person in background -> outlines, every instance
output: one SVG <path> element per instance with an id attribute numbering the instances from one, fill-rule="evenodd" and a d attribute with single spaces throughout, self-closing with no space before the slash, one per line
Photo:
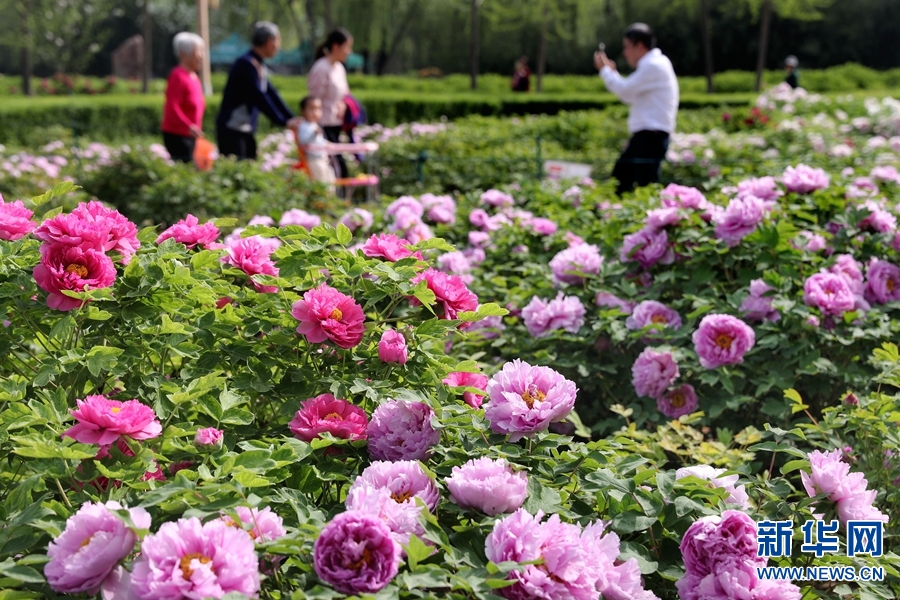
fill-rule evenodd
<path id="1" fill-rule="evenodd" d="M 206 104 L 201 82 L 197 74 L 204 60 L 205 46 L 203 39 L 199 35 L 189 32 L 182 32 L 175 35 L 173 42 L 174 51 L 180 63 L 173 68 L 167 81 L 163 118 L 161 126 L 164 144 L 172 159 L 181 162 L 191 162 L 197 138 L 203 137 L 202 122 Z"/>
<path id="2" fill-rule="evenodd" d="M 268 80 L 268 70 L 263 60 L 275 57 L 280 48 L 281 39 L 278 27 L 271 22 L 258 22 L 254 28 L 251 50 L 236 60 L 230 70 L 216 122 L 219 151 L 221 155 L 235 156 L 239 159 L 256 159 L 257 151 L 254 135 L 257 129 L 259 112 L 263 112 L 274 124 L 282 127 L 295 128 L 300 121 L 286 105 L 274 86 Z"/>
<path id="3" fill-rule="evenodd" d="M 661 163 L 668 148 L 670 134 L 674 132 L 679 101 L 679 87 L 671 62 L 656 46 L 655 34 L 647 24 L 634 23 L 625 30 L 623 40 L 623 54 L 629 66 L 636 70 L 626 78 L 617 73 L 615 62 L 609 59 L 604 52 L 595 52 L 594 63 L 608 90 L 613 93 L 623 102 L 630 105 L 628 128 L 631 135 L 628 144 L 615 165 L 612 176 L 618 180 L 617 193 L 631 191 L 636 184 L 642 186 L 659 180 Z"/>
<path id="4" fill-rule="evenodd" d="M 514 68 L 514 72 L 511 84 L 512 91 L 517 92 L 528 92 L 530 88 L 530 79 L 531 73 L 527 65 L 528 61 L 527 56 L 521 56 L 516 62 Z"/>
<path id="5" fill-rule="evenodd" d="M 786 76 L 784 81 L 793 89 L 797 88 L 799 84 L 798 80 L 797 69 L 799 62 L 796 56 L 790 54 L 785 60 L 785 64 Z"/>
<path id="6" fill-rule="evenodd" d="M 323 113 L 322 103 L 320 99 L 310 96 L 305 96 L 300 103 L 300 109 L 302 117 L 298 125 L 297 131 L 299 144 L 304 148 L 309 175 L 311 180 L 333 184 L 335 180 L 335 173 L 328 154 L 323 148 L 327 146 L 329 142 L 325 137 L 319 124 Z"/>
<path id="7" fill-rule="evenodd" d="M 315 55 L 316 59 L 309 72 L 307 80 L 308 94 L 321 100 L 322 106 L 322 115 L 321 124 L 326 140 L 338 144 L 343 127 L 346 108 L 344 98 L 350 92 L 345 68 L 343 64 L 351 54 L 353 47 L 353 39 L 349 32 L 342 28 L 338 28 L 328 34 L 325 41 L 319 46 Z M 338 177 L 345 178 L 349 174 L 344 157 L 337 155 L 337 161 L 339 170 Z"/>

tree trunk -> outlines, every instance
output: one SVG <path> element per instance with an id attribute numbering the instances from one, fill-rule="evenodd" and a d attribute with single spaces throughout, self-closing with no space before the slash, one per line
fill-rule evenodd
<path id="1" fill-rule="evenodd" d="M 32 96 L 34 92 L 32 88 L 33 64 L 33 44 L 34 46 L 32 16 L 33 8 L 31 0 L 26 0 L 19 4 L 19 8 L 22 25 L 22 38 L 21 57 L 22 79 L 22 93 L 28 96 Z"/>
<path id="2" fill-rule="evenodd" d="M 548 27 L 549 13 L 549 6 L 545 3 L 542 13 L 542 17 L 540 27 L 540 40 L 538 58 L 536 84 L 536 92 L 542 92 L 542 81 L 546 68 Z"/>
<path id="3" fill-rule="evenodd" d="M 420 5 L 421 0 L 415 0 L 410 6 L 402 19 L 389 44 L 387 42 L 389 30 L 387 23 L 383 33 L 381 47 L 378 53 L 376 72 L 379 76 L 383 74 L 390 59 L 395 53 Z"/>
<path id="4" fill-rule="evenodd" d="M 315 44 L 316 43 L 315 16 L 314 4 L 314 0 L 305 0 L 305 8 L 306 16 L 308 23 L 310 40 Z"/>
<path id="5" fill-rule="evenodd" d="M 471 14 L 470 65 L 470 86 L 472 90 L 477 90 L 477 80 L 479 72 L 479 56 L 480 50 L 479 27 L 479 16 L 478 12 L 479 6 L 479 0 L 471 0 Z"/>
<path id="6" fill-rule="evenodd" d="M 702 23 L 705 60 L 705 72 L 707 83 L 707 93 L 711 94 L 714 93 L 714 83 L 713 76 L 714 72 L 712 54 L 711 34 L 710 27 L 709 0 L 701 0 Z"/>
<path id="7" fill-rule="evenodd" d="M 144 0 L 142 10 L 143 59 L 144 57 L 142 72 L 142 92 L 147 95 L 150 91 L 150 83 L 152 67 L 152 25 L 149 7 L 151 0 Z"/>
<path id="8" fill-rule="evenodd" d="M 198 33 L 203 40 L 206 50 L 206 58 L 203 62 L 201 72 L 201 81 L 205 96 L 211 96 L 213 92 L 211 80 L 211 68 L 209 58 L 210 43 L 209 20 L 209 0 L 197 0 L 197 4 L 198 18 L 197 16 Z"/>
<path id="9" fill-rule="evenodd" d="M 323 0 L 324 10 L 324 16 L 326 28 L 326 32 L 330 32 L 334 30 L 334 24 L 332 8 L 332 4 L 331 0 Z"/>
<path id="10" fill-rule="evenodd" d="M 772 0 L 765 0 L 762 6 L 761 22 L 760 27 L 760 36 L 758 58 L 756 70 L 755 91 L 759 92 L 761 88 L 763 72 L 765 67 L 769 32 L 772 13 Z"/>

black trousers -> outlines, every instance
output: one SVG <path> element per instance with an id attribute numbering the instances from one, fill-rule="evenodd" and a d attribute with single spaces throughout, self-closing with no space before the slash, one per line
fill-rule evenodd
<path id="1" fill-rule="evenodd" d="M 217 138 L 219 153 L 224 156 L 234 156 L 239 160 L 251 159 L 254 160 L 257 158 L 257 147 L 253 134 L 236 131 L 228 128 L 219 126 L 217 129 Z"/>
<path id="2" fill-rule="evenodd" d="M 163 132 L 163 138 L 165 146 L 173 161 L 182 162 L 192 162 L 195 145 L 196 141 L 194 137 L 190 136 L 183 136 L 171 133 Z"/>
<path id="3" fill-rule="evenodd" d="M 634 189 L 635 185 L 642 186 L 659 181 L 661 161 L 665 158 L 669 143 L 669 134 L 661 131 L 635 131 L 617 162 L 611 175 L 618 180 L 617 193 L 621 194 Z"/>
<path id="4" fill-rule="evenodd" d="M 342 131 L 342 126 L 324 126 L 323 131 L 324 136 L 329 142 L 336 143 L 340 143 L 340 135 Z M 342 155 L 338 154 L 332 158 L 336 158 L 338 170 L 336 174 L 338 178 L 346 178 L 349 172 L 347 165 Z"/>

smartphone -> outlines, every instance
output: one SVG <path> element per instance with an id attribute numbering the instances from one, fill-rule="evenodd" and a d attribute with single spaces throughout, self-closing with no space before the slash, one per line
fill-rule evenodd
<path id="1" fill-rule="evenodd" d="M 600 43 L 598 44 L 599 52 L 604 53 L 605 53 L 605 43 L 600 42 Z"/>

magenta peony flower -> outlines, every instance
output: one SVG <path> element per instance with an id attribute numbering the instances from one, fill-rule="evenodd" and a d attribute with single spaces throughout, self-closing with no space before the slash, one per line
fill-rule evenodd
<path id="1" fill-rule="evenodd" d="M 835 503 L 839 519 L 844 523 L 850 520 L 879 520 L 887 523 L 889 518 L 872 505 L 877 495 L 877 490 L 868 490 L 864 474 L 858 472 L 850 473 L 850 466 L 842 461 L 843 453 L 839 448 L 830 452 L 812 451 L 809 455 L 811 473 L 801 472 L 802 483 L 810 497 L 826 493 L 828 500 Z"/>
<path id="2" fill-rule="evenodd" d="M 441 317 L 448 320 L 456 319 L 459 312 L 468 311 L 476 311 L 478 306 L 478 297 L 468 289 L 459 276 L 446 274 L 432 268 L 430 268 L 411 279 L 411 283 L 416 284 L 421 281 L 426 281 L 428 287 L 435 295 L 437 304 L 443 309 Z M 415 306 L 421 303 L 415 298 L 411 298 L 410 303 Z"/>
<path id="3" fill-rule="evenodd" d="M 804 164 L 800 164 L 796 167 L 788 166 L 782 176 L 782 181 L 788 191 L 804 194 L 828 187 L 830 178 L 824 170 L 810 167 Z"/>
<path id="4" fill-rule="evenodd" d="M 645 225 L 647 229 L 657 231 L 674 224 L 683 219 L 683 217 L 680 213 L 678 208 L 674 207 L 660 208 L 651 210 L 647 212 L 648 216 Z"/>
<path id="5" fill-rule="evenodd" d="M 900 267 L 885 261 L 873 259 L 868 268 L 866 276 L 865 293 L 865 298 L 871 302 L 881 304 L 900 300 Z"/>
<path id="6" fill-rule="evenodd" d="M 251 279 L 253 275 L 260 274 L 277 277 L 280 271 L 273 263 L 271 257 L 272 252 L 277 248 L 275 244 L 259 236 L 250 236 L 226 245 L 227 255 L 222 258 L 223 264 L 229 264 L 243 271 L 249 276 L 256 290 L 262 293 L 276 293 L 279 289 L 275 286 L 270 286 L 259 284 Z"/>
<path id="7" fill-rule="evenodd" d="M 557 283 L 580 284 L 586 279 L 582 275 L 597 275 L 604 260 L 596 245 L 580 244 L 568 248 L 556 254 L 549 263 L 554 279 Z"/>
<path id="8" fill-rule="evenodd" d="M 408 247 L 412 245 L 407 239 L 399 238 L 393 234 L 380 234 L 378 235 L 372 235 L 363 246 L 363 252 L 366 256 L 383 258 L 389 261 L 394 262 L 412 256 L 420 260 L 424 260 L 420 252 L 412 252 Z"/>
<path id="9" fill-rule="evenodd" d="M 441 382 L 451 387 L 465 387 L 476 388 L 485 391 L 489 382 L 489 378 L 485 375 L 477 373 L 457 372 L 452 372 Z M 479 394 L 467 391 L 463 393 L 464 402 L 472 408 L 479 408 L 483 402 L 484 394 Z"/>
<path id="10" fill-rule="evenodd" d="M 406 501 L 396 501 L 389 489 L 364 485 L 349 489 L 345 504 L 348 511 L 359 512 L 376 516 L 387 524 L 391 531 L 392 536 L 399 545 L 408 546 L 411 536 L 415 535 L 422 538 L 425 532 L 424 527 L 420 520 L 423 507 L 417 504 L 414 500 Z"/>
<path id="11" fill-rule="evenodd" d="M 680 600 L 728 600 L 737 599 L 760 600 L 802 600 L 800 589 L 788 580 L 769 580 L 759 579 L 757 571 L 758 564 L 730 557 L 718 563 L 715 572 L 702 576 L 689 573 L 676 583 Z"/>
<path id="12" fill-rule="evenodd" d="M 706 480 L 716 487 L 724 489 L 729 495 L 725 503 L 740 505 L 741 509 L 745 510 L 749 509 L 749 498 L 743 485 L 735 485 L 740 477 L 736 474 L 723 476 L 727 469 L 718 469 L 708 465 L 701 465 L 679 468 L 675 473 L 676 480 L 691 476 Z"/>
<path id="13" fill-rule="evenodd" d="M 381 361 L 387 363 L 405 364 L 408 359 L 408 352 L 405 337 L 400 333 L 391 329 L 386 329 L 382 336 L 378 346 L 378 354 Z"/>
<path id="14" fill-rule="evenodd" d="M 137 227 L 116 210 L 106 208 L 102 203 L 95 201 L 80 204 L 69 214 L 62 214 L 46 220 L 34 230 L 35 237 L 50 244 L 56 242 L 69 246 L 78 246 L 85 250 L 93 249 L 99 252 L 116 251 L 122 255 L 122 263 L 127 264 L 141 243 L 137 240 Z"/>
<path id="15" fill-rule="evenodd" d="M 190 249 L 200 245 L 207 249 L 212 249 L 219 235 L 219 230 L 212 221 L 199 225 L 199 219 L 189 213 L 185 218 L 179 221 L 161 233 L 155 243 L 160 244 L 167 239 L 173 239 L 177 242 L 183 244 Z"/>
<path id="16" fill-rule="evenodd" d="M 279 222 L 279 226 L 283 227 L 291 225 L 300 226 L 310 231 L 315 227 L 321 225 L 321 217 L 311 214 L 303 210 L 294 208 L 284 212 Z"/>
<path id="17" fill-rule="evenodd" d="M 115 282 L 116 272 L 113 261 L 104 253 L 89 247 L 70 246 L 61 243 L 43 244 L 40 264 L 34 267 L 33 275 L 37 284 L 48 293 L 47 304 L 49 308 L 66 311 L 81 307 L 84 301 L 61 294 L 65 290 L 76 292 L 82 292 L 89 289 L 98 289 L 110 287 Z"/>
<path id="18" fill-rule="evenodd" d="M 365 316 L 361 308 L 353 298 L 342 293 L 322 282 L 318 287 L 305 292 L 302 299 L 295 302 L 292 307 L 292 314 L 300 323 L 296 330 L 307 338 L 310 343 L 319 343 L 329 340 L 341 348 L 348 349 L 360 344 L 365 332 Z"/>
<path id="19" fill-rule="evenodd" d="M 105 504 L 95 503 L 85 503 L 67 521 L 64 531 L 48 545 L 47 555 L 50 559 L 44 568 L 44 573 L 51 588 L 59 592 L 71 594 L 85 592 L 91 595 L 96 594 L 120 561 L 132 552 L 138 538 L 134 531 L 127 527 L 124 521 L 111 511 L 124 509 L 119 503 L 111 501 Z M 127 509 L 132 522 L 138 529 L 150 529 L 151 517 L 145 509 L 136 507 Z"/>
<path id="20" fill-rule="evenodd" d="M 4 202 L 0 196 L 0 240 L 13 241 L 20 239 L 35 229 L 37 225 L 30 220 L 33 215 L 33 211 L 27 209 L 20 199 L 13 202 Z"/>
<path id="21" fill-rule="evenodd" d="M 602 291 L 597 293 L 595 300 L 596 307 L 616 308 L 625 315 L 631 315 L 633 311 L 634 307 L 633 303 L 619 298 L 613 294 Z"/>
<path id="22" fill-rule="evenodd" d="M 864 279 L 862 272 L 862 265 L 854 259 L 852 255 L 846 254 L 836 255 L 836 263 L 829 268 L 829 272 L 842 276 L 845 280 L 850 288 L 853 294 L 857 296 L 862 296 L 865 288 Z"/>
<path id="23" fill-rule="evenodd" d="M 358 230 L 367 231 L 370 229 L 374 221 L 374 217 L 370 211 L 360 208 L 353 208 L 342 216 L 338 221 L 353 232 Z"/>
<path id="24" fill-rule="evenodd" d="M 655 300 L 646 300 L 637 304 L 625 322 L 626 328 L 633 330 L 642 329 L 649 326 L 655 331 L 659 331 L 663 328 L 679 329 L 682 325 L 682 321 L 678 312 Z"/>
<path id="25" fill-rule="evenodd" d="M 367 439 L 367 416 L 364 410 L 351 404 L 345 400 L 335 398 L 330 392 L 301 402 L 301 407 L 289 424 L 289 428 L 298 439 L 309 442 L 327 432 L 336 438 L 354 440 Z"/>
<path id="26" fill-rule="evenodd" d="M 668 417 L 674 419 L 684 415 L 689 414 L 696 410 L 698 406 L 698 399 L 694 387 L 689 384 L 682 384 L 657 398 L 657 406 L 658 410 Z"/>
<path id="27" fill-rule="evenodd" d="M 162 431 L 162 427 L 153 410 L 137 400 L 131 400 L 124 402 L 109 399 L 101 395 L 91 395 L 82 400 L 76 399 L 77 408 L 69 412 L 79 422 L 64 432 L 61 436 L 72 438 L 81 443 L 105 446 L 116 442 L 121 435 L 136 440 L 144 440 L 158 437 Z"/>
<path id="28" fill-rule="evenodd" d="M 282 518 L 275 513 L 268 507 L 261 509 L 238 506 L 234 508 L 241 523 L 236 522 L 229 516 L 225 516 L 221 519 L 228 525 L 245 530 L 256 543 L 263 543 L 275 540 L 286 535 Z"/>
<path id="29" fill-rule="evenodd" d="M 704 210 L 708 208 L 709 204 L 702 192 L 696 188 L 675 184 L 670 184 L 660 192 L 660 198 L 664 207 L 669 208 L 676 208 L 699 209 Z"/>
<path id="30" fill-rule="evenodd" d="M 767 211 L 764 202 L 754 196 L 743 196 L 731 200 L 725 210 L 713 216 L 716 237 L 723 240 L 730 247 L 736 246 L 746 236 L 754 232 L 759 224 L 763 221 Z"/>
<path id="31" fill-rule="evenodd" d="M 648 269 L 658 263 L 666 265 L 674 262 L 674 252 L 669 243 L 667 234 L 665 230 L 655 230 L 645 227 L 643 230 L 624 236 L 623 245 L 620 251 L 620 261 L 625 262 L 638 261 L 643 268 Z"/>
<path id="32" fill-rule="evenodd" d="M 319 578 L 340 592 L 347 594 L 373 593 L 382 589 L 396 576 L 401 558 L 402 549 L 395 540 L 388 525 L 377 516 L 357 511 L 348 511 L 337 515 L 323 530 L 314 545 L 314 568 Z"/>
<path id="33" fill-rule="evenodd" d="M 761 279 L 756 279 L 751 281 L 749 288 L 750 294 L 742 302 L 740 310 L 748 320 L 757 321 L 769 320 L 776 323 L 780 318 L 780 313 L 772 307 L 773 296 L 766 296 L 765 294 L 774 289 L 769 286 Z"/>
<path id="34" fill-rule="evenodd" d="M 454 502 L 463 508 L 473 509 L 491 516 L 516 511 L 523 503 L 527 495 L 527 475 L 521 471 L 514 471 L 504 459 L 493 460 L 486 457 L 468 460 L 461 466 L 454 466 L 450 477 L 445 482 Z"/>
<path id="35" fill-rule="evenodd" d="M 577 333 L 584 323 L 585 307 L 577 296 L 563 296 L 563 292 L 559 292 L 556 298 L 548 302 L 534 296 L 529 304 L 522 309 L 522 318 L 529 333 L 536 338 L 544 337 L 552 331 L 562 329 L 571 333 Z"/>
<path id="36" fill-rule="evenodd" d="M 504 365 L 501 371 L 492 377 L 487 388 L 489 401 L 485 406 L 485 416 L 491 423 L 492 430 L 496 433 L 509 434 L 509 439 L 514 442 L 523 437 L 547 429 L 550 423 L 562 421 L 573 408 L 577 392 L 576 385 L 551 368 L 542 366 L 532 366 L 518 359 Z"/>
<path id="37" fill-rule="evenodd" d="M 409 503 L 416 505 L 415 498 L 419 497 L 430 511 L 434 511 L 439 503 L 440 497 L 437 486 L 432 478 L 428 476 L 417 461 L 407 460 L 395 461 L 397 462 L 379 461 L 371 463 L 354 481 L 350 489 L 367 486 L 377 488 L 383 488 L 389 490 L 391 498 L 397 503 Z"/>
<path id="38" fill-rule="evenodd" d="M 368 452 L 374 459 L 391 461 L 406 460 L 425 460 L 430 454 L 431 447 L 440 441 L 441 433 L 430 424 L 435 412 L 427 405 L 421 402 L 391 400 L 380 405 L 373 413 L 368 429 Z"/>
<path id="39" fill-rule="evenodd" d="M 756 524 L 751 517 L 741 511 L 727 510 L 720 516 L 709 516 L 700 518 L 689 527 L 681 541 L 681 551 L 687 573 L 701 577 L 716 572 L 720 563 L 735 560 L 761 566 L 765 565 L 768 559 L 764 557 L 757 557 L 757 541 Z"/>
<path id="40" fill-rule="evenodd" d="M 529 224 L 530 229 L 536 234 L 545 236 L 547 235 L 551 235 L 557 231 L 558 227 L 554 221 L 546 218 L 537 217 L 532 219 Z"/>
<path id="41" fill-rule="evenodd" d="M 679 368 L 671 352 L 665 351 L 660 352 L 648 347 L 643 350 L 636 360 L 632 367 L 633 378 L 632 382 L 638 396 L 644 396 L 656 399 L 661 397 L 679 376 Z"/>
<path id="42" fill-rule="evenodd" d="M 753 196 L 769 203 L 775 202 L 784 194 L 778 187 L 776 180 L 772 177 L 766 177 L 745 179 L 738 183 L 738 196 Z"/>
<path id="43" fill-rule="evenodd" d="M 211 427 L 198 429 L 195 435 L 194 444 L 197 449 L 205 451 L 218 450 L 222 448 L 224 437 L 224 432 L 215 428 Z"/>
<path id="44" fill-rule="evenodd" d="M 711 314 L 703 318 L 698 328 L 692 335 L 695 350 L 699 357 L 701 365 L 708 369 L 714 369 L 724 365 L 729 365 L 741 363 L 744 355 L 755 345 L 755 334 L 752 328 L 738 318 L 729 315 Z"/>
<path id="45" fill-rule="evenodd" d="M 480 199 L 480 203 L 496 207 L 505 207 L 512 206 L 515 202 L 512 196 L 495 189 L 491 189 L 481 194 Z"/>
<path id="46" fill-rule="evenodd" d="M 230 526 L 218 518 L 203 524 L 197 517 L 162 524 L 157 533 L 145 537 L 141 544 L 141 553 L 134 564 L 132 574 L 132 590 L 140 600 L 175 600 L 185 598 L 221 598 L 232 591 L 255 597 L 260 587 L 257 558 L 252 537 L 244 530 Z"/>
<path id="47" fill-rule="evenodd" d="M 819 273 L 809 277 L 804 284 L 804 301 L 807 305 L 816 307 L 825 315 L 837 316 L 854 309 L 856 302 L 855 298 L 846 281 L 842 276 L 831 273 Z"/>

